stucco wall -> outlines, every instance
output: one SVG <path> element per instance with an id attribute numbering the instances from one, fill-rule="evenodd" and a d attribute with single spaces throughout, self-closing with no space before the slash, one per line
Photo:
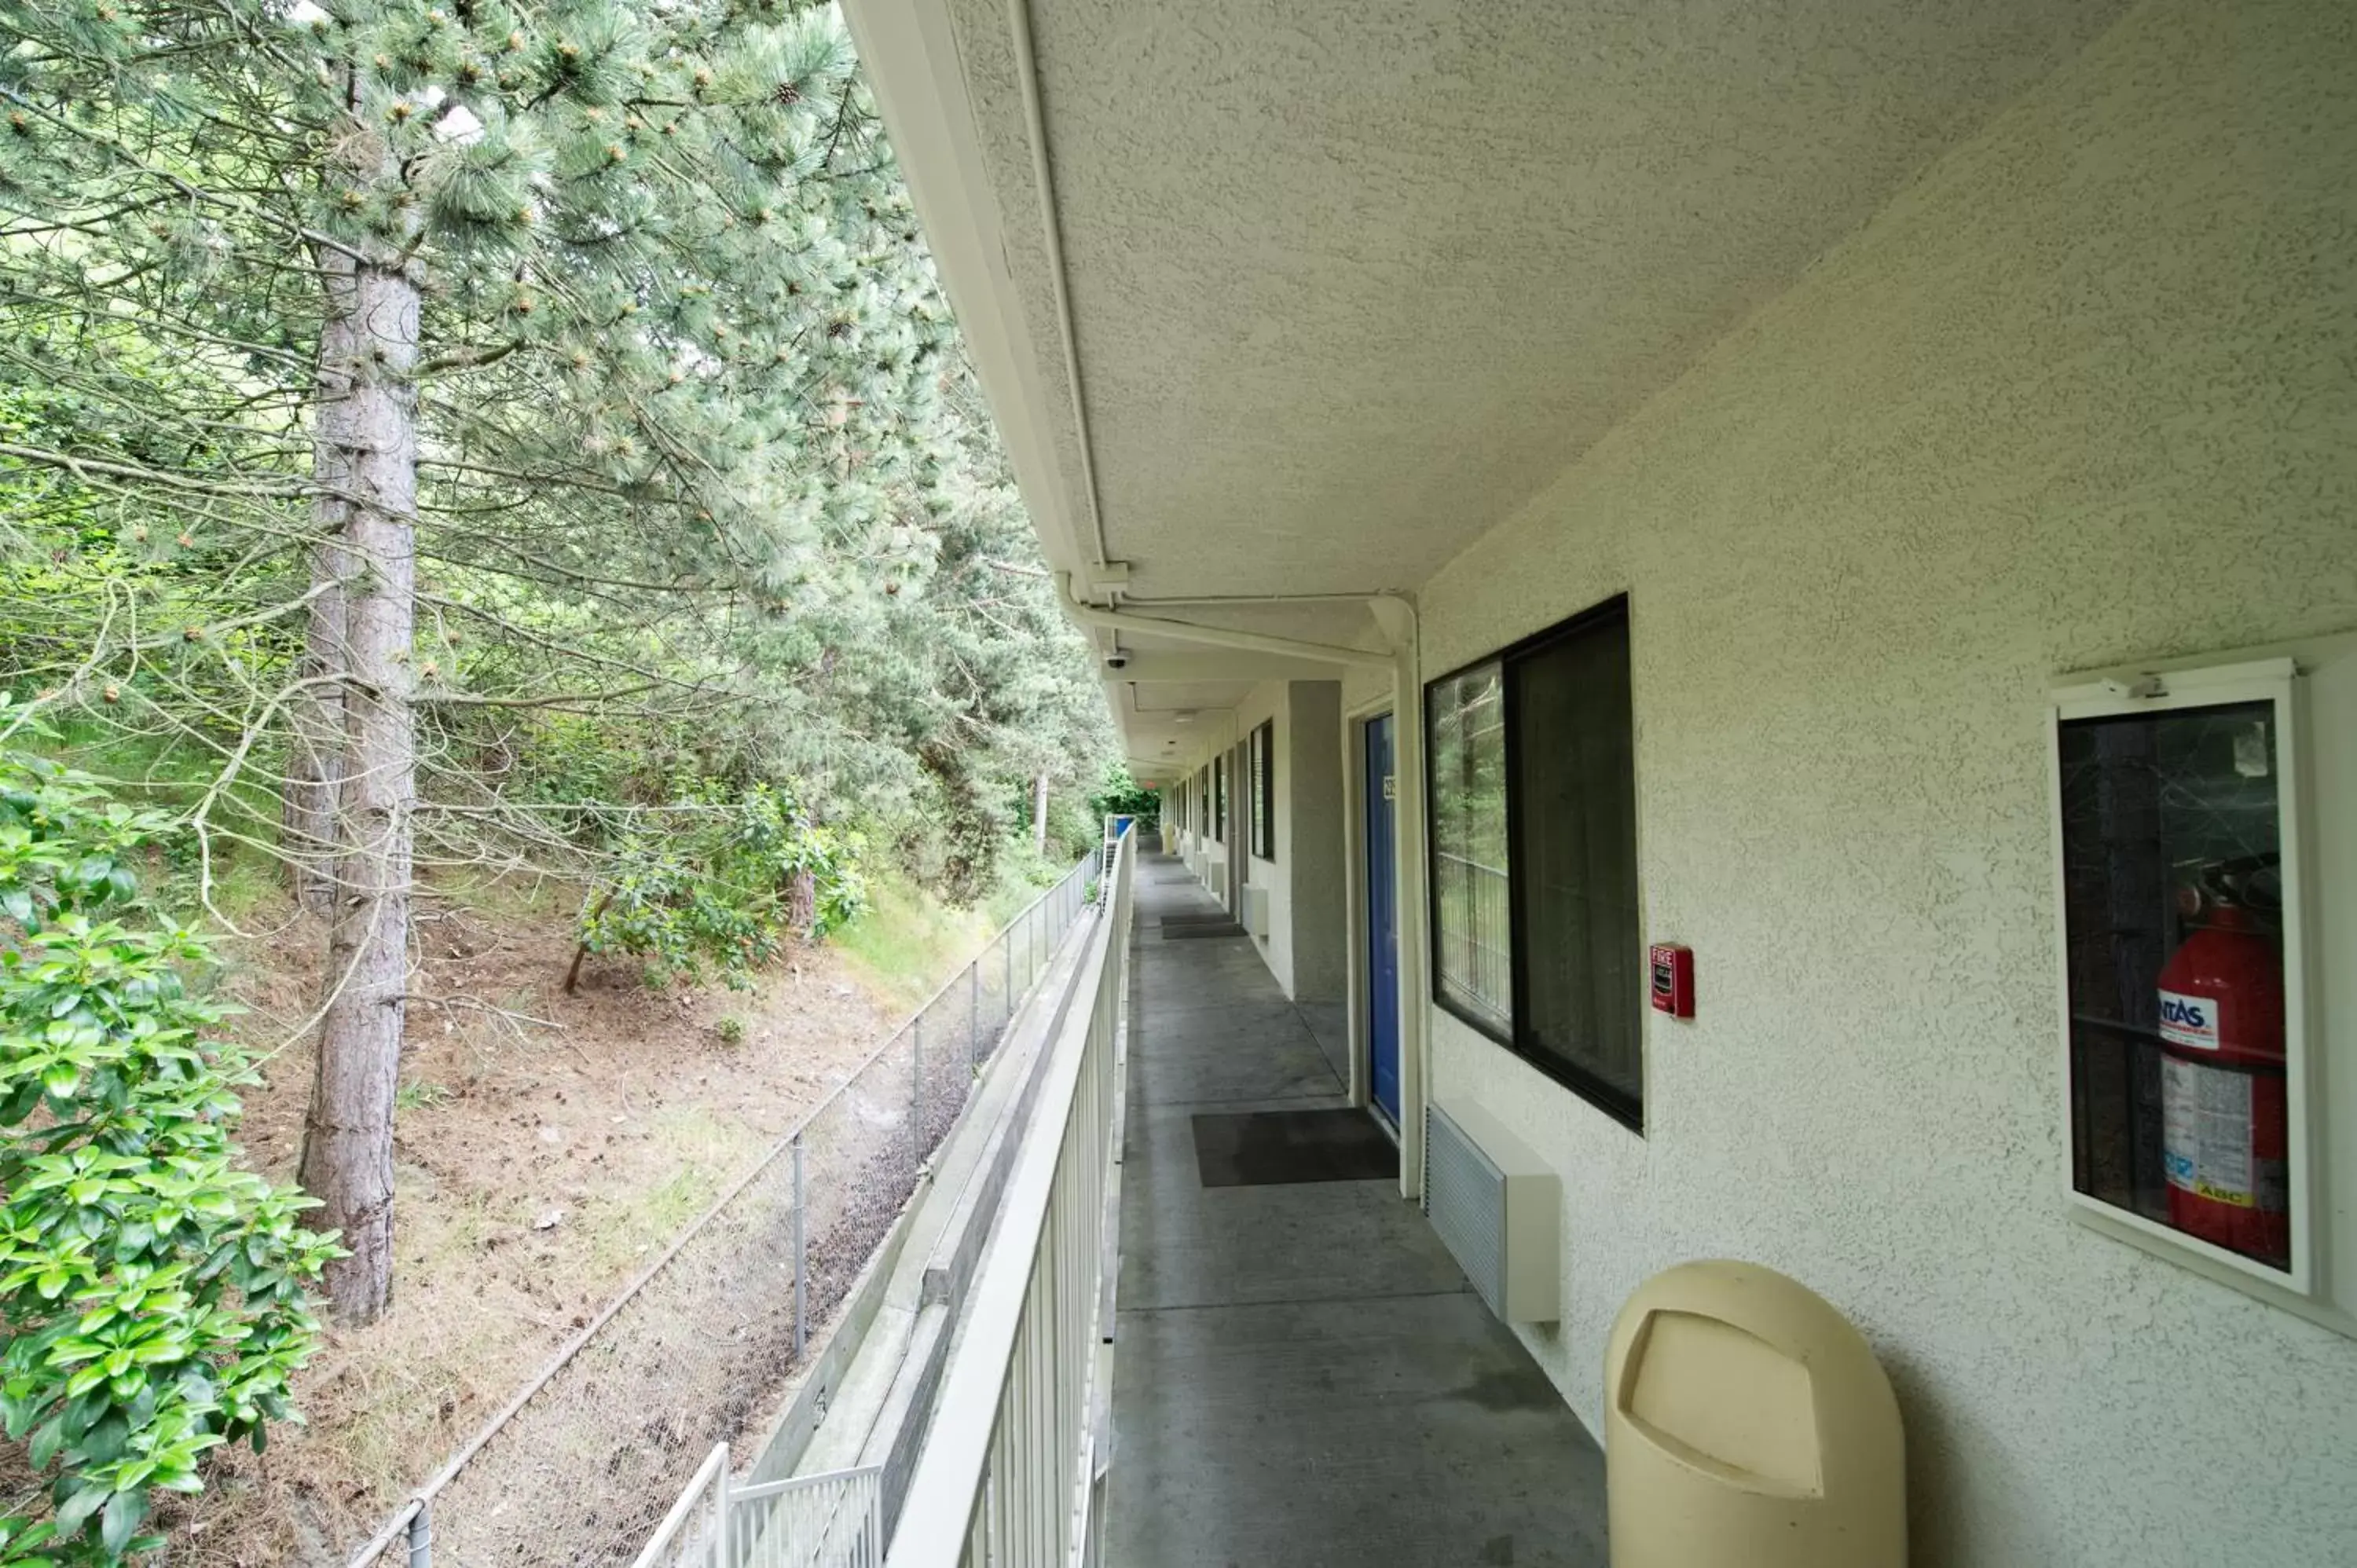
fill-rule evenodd
<path id="1" fill-rule="evenodd" d="M 1297 1002 L 1341 1002 L 1347 993 L 1349 929 L 1343 859 L 1342 730 L 1340 682 L 1293 682 L 1286 687 L 1286 722 L 1277 787 L 1280 802 L 1279 862 L 1287 894 L 1287 918 L 1291 982 L 1287 993 Z"/>
<path id="2" fill-rule="evenodd" d="M 1895 1377 L 1906 1413 L 1919 1564 L 2325 1564 L 2357 1559 L 2357 1344 L 2064 1219 L 2043 694 L 2057 672 L 2115 660 L 2228 649 L 2357 625 L 2357 6 L 2168 0 L 2144 6 L 2007 112 L 1433 582 L 1422 595 L 1426 672 L 1443 671 L 1620 590 L 1630 590 L 1646 931 L 1695 947 L 1700 1015 L 1685 1025 L 1649 1019 L 1647 1136 L 1640 1139 L 1437 1010 L 1429 1015 L 1437 1093 L 1475 1096 L 1544 1152 L 1566 1176 L 1566 1320 L 1530 1344 L 1591 1426 L 1611 1316 L 1641 1278 L 1689 1256 L 1745 1256 L 1796 1274 L 1859 1321 Z"/>
<path id="3" fill-rule="evenodd" d="M 1229 832 L 1244 845 L 1245 884 L 1269 891 L 1269 929 L 1255 944 L 1281 988 L 1296 1001 L 1337 1001 L 1345 993 L 1348 929 L 1343 876 L 1340 687 L 1336 682 L 1267 682 L 1255 685 L 1219 727 L 1206 731 L 1180 776 L 1190 778 L 1212 757 L 1225 752 L 1232 757 Z M 1249 736 L 1264 721 L 1272 724 L 1276 858 L 1272 860 L 1249 854 Z M 1215 835 L 1197 835 L 1195 846 L 1222 858 L 1228 850 Z"/>

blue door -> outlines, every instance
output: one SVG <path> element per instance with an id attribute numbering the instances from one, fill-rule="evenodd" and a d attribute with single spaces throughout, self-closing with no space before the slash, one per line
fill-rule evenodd
<path id="1" fill-rule="evenodd" d="M 1395 867 L 1394 747 L 1394 720 L 1389 714 L 1370 720 L 1364 729 L 1365 862 L 1368 913 L 1368 1001 L 1371 1099 L 1395 1127 L 1401 1114 L 1399 1078 L 1398 914 Z"/>

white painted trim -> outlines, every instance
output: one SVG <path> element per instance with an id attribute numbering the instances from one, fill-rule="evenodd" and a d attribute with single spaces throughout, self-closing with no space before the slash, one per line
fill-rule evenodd
<path id="1" fill-rule="evenodd" d="M 2327 1200 L 2345 1183 L 2333 1155 L 2332 1128 L 2319 1125 L 2318 1019 L 2307 958 L 2316 893 L 2308 879 L 2314 842 L 2306 794 L 2309 765 L 2299 667 L 2292 659 L 2278 657 L 2151 670 L 2127 669 L 2072 679 L 2052 690 L 2047 727 L 2050 857 L 2057 948 L 2055 977 L 2060 1055 L 2057 1100 L 2062 1135 L 2065 1212 L 2073 1219 L 2345 1333 L 2357 1333 L 2357 1318 L 2330 1285 Z M 2287 1119 L 2292 1252 L 2290 1271 L 2278 1271 L 2078 1191 L 2072 1180 L 2076 1144 L 2072 1096 L 2072 1070 L 2060 741 L 2061 725 L 2074 720 L 2174 711 L 2248 702 L 2270 703 L 2276 726 L 2277 787 L 2281 818 Z"/>
<path id="2" fill-rule="evenodd" d="M 1100 569 L 1111 568 L 1095 472 L 1085 392 L 1073 323 L 1050 157 L 1047 143 L 1028 0 L 1007 0 L 1009 31 L 1029 145 L 1034 188 L 1066 376 L 1066 391 L 1073 420 L 1089 531 L 1087 541 L 1091 561 Z M 1107 578 L 1126 582 L 1126 564 L 1116 574 L 1106 571 Z"/>
<path id="3" fill-rule="evenodd" d="M 1394 801 L 1396 875 L 1400 908 L 1401 1191 L 1411 1201 L 1422 1199 L 1425 1155 L 1424 1112 L 1432 1086 L 1430 1036 L 1426 1008 L 1429 940 L 1425 874 L 1424 719 L 1419 627 L 1414 607 L 1403 600 L 1399 604 L 1400 628 L 1394 675 L 1394 776 L 1399 780 Z"/>

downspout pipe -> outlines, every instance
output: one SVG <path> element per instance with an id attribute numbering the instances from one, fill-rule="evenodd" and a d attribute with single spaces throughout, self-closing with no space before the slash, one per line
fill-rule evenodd
<path id="1" fill-rule="evenodd" d="M 1103 607 L 1082 599 L 1074 594 L 1070 573 L 1055 574 L 1056 587 L 1066 612 L 1080 625 L 1208 644 L 1343 666 L 1393 669 L 1397 660 L 1394 653 L 1292 639 Z M 1370 604 L 1389 600 L 1388 595 L 1369 597 Z M 1281 604 L 1281 600 L 1261 599 L 1256 604 Z"/>

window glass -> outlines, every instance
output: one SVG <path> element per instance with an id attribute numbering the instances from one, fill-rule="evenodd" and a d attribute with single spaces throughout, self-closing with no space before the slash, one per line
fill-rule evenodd
<path id="1" fill-rule="evenodd" d="M 2086 1196 L 2282 1271 L 2291 1268 L 2279 767 L 2275 704 L 2260 701 L 2063 720 L 2059 728 L 2074 1186 Z"/>
<path id="2" fill-rule="evenodd" d="M 1274 740 L 1273 721 L 1265 721 L 1252 733 L 1249 746 L 1251 832 L 1251 853 L 1257 857 L 1269 860 L 1275 859 L 1274 794 Z"/>
<path id="3" fill-rule="evenodd" d="M 1427 695 L 1435 996 L 1478 1026 L 1509 1040 L 1512 1026 L 1503 682 L 1501 665 L 1492 663 L 1432 683 Z"/>
<path id="4" fill-rule="evenodd" d="M 1587 1079 L 1593 1098 L 1626 1119 L 1634 1118 L 1642 1096 L 1641 1013 L 1643 985 L 1635 855 L 1635 805 L 1627 618 L 1615 613 L 1586 620 L 1577 629 L 1508 663 L 1513 736 L 1512 790 L 1513 887 L 1523 966 L 1521 1049 Z"/>

